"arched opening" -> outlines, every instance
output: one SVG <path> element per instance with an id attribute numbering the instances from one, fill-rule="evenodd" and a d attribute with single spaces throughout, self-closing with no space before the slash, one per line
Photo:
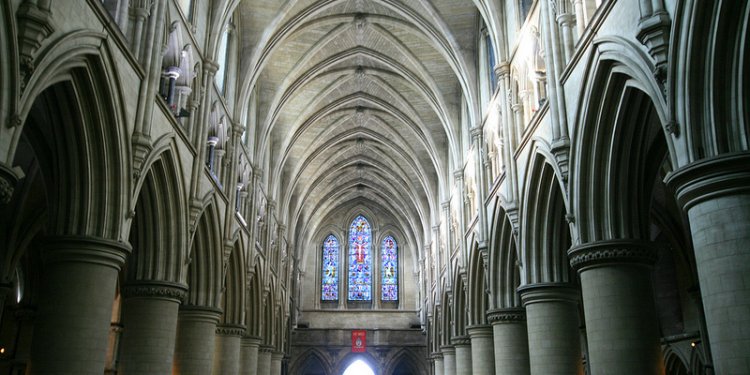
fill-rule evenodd
<path id="1" fill-rule="evenodd" d="M 375 373 L 371 367 L 364 361 L 359 359 L 351 363 L 346 369 L 343 373 L 343 375 L 375 375 Z"/>

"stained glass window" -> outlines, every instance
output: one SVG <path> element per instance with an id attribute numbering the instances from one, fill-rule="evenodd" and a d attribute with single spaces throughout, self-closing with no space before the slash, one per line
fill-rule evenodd
<path id="1" fill-rule="evenodd" d="M 382 263 L 381 270 L 382 301 L 398 301 L 398 267 L 397 244 L 395 240 L 392 236 L 387 236 L 383 241 L 381 251 Z"/>
<path id="2" fill-rule="evenodd" d="M 366 218 L 360 215 L 354 219 L 350 227 L 349 236 L 349 261 L 348 296 L 349 300 L 367 301 L 371 300 L 372 277 L 371 271 L 372 267 L 371 250 L 371 228 L 369 223 Z"/>
<path id="3" fill-rule="evenodd" d="M 339 243 L 337 239 L 334 235 L 330 235 L 323 241 L 322 270 L 322 300 L 327 301 L 334 301 L 338 300 L 338 289 Z"/>

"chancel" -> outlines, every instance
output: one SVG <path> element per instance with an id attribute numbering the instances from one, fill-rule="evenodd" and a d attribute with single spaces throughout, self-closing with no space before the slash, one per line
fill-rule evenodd
<path id="1" fill-rule="evenodd" d="M 4 0 L 0 10 L 0 374 L 231 375 L 750 375 L 750 18 L 749 1 L 666 0 Z"/>

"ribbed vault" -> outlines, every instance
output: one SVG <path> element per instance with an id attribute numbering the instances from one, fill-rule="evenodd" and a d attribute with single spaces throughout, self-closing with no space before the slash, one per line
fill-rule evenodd
<path id="1" fill-rule="evenodd" d="M 381 219 L 401 228 L 415 262 L 429 239 L 434 223 L 440 220 L 440 203 L 448 198 L 453 171 L 464 164 L 461 150 L 466 144 L 467 129 L 477 123 L 475 50 L 480 28 L 480 13 L 473 1 L 305 0 L 283 2 L 255 0 L 246 0 L 235 3 L 233 23 L 239 32 L 240 73 L 237 91 L 241 105 L 235 110 L 247 129 L 248 147 L 263 174 L 270 195 L 276 197 L 277 218 L 289 228 L 288 234 L 303 261 L 310 255 L 301 250 L 311 247 L 328 225 L 358 208 L 382 213 Z"/>

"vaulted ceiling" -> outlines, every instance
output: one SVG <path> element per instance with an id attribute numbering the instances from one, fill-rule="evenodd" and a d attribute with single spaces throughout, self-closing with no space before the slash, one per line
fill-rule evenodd
<path id="1" fill-rule="evenodd" d="M 268 189 L 278 196 L 278 218 L 289 225 L 288 236 L 297 244 L 307 243 L 320 234 L 321 225 L 339 220 L 358 207 L 366 207 L 400 228 L 416 247 L 421 246 L 440 214 L 440 203 L 450 195 L 449 178 L 456 167 L 463 164 L 461 153 L 463 128 L 476 121 L 476 68 L 475 53 L 480 14 L 471 0 L 300 0 L 296 1 L 244 0 L 238 6 L 234 21 L 240 34 L 240 79 L 238 92 L 243 111 L 254 134 L 250 134 L 256 160 L 262 160 L 269 176 Z"/>

